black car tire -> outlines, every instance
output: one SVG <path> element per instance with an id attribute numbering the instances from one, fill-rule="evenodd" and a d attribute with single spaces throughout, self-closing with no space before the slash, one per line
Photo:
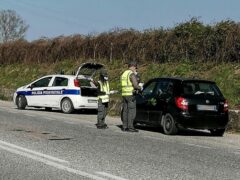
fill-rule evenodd
<path id="1" fill-rule="evenodd" d="M 61 102 L 61 109 L 63 113 L 69 114 L 73 112 L 74 108 L 72 102 L 69 98 L 64 98 Z"/>
<path id="2" fill-rule="evenodd" d="M 27 105 L 27 101 L 25 96 L 23 95 L 19 95 L 16 100 L 17 108 L 23 110 L 25 109 Z"/>
<path id="3" fill-rule="evenodd" d="M 176 123 L 173 117 L 170 113 L 168 113 L 164 115 L 163 121 L 162 125 L 163 123 L 163 128 L 164 134 L 170 135 L 174 135 L 177 134 L 178 130 L 176 126 Z"/>
<path id="4" fill-rule="evenodd" d="M 211 135 L 214 136 L 223 136 L 225 132 L 225 129 L 210 129 Z"/>

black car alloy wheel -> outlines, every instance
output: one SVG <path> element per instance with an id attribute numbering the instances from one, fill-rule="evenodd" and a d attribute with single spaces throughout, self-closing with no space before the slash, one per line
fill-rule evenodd
<path id="1" fill-rule="evenodd" d="M 168 135 L 172 135 L 176 134 L 178 130 L 176 126 L 176 123 L 172 115 L 168 113 L 164 116 L 163 121 L 163 129 L 164 133 Z"/>

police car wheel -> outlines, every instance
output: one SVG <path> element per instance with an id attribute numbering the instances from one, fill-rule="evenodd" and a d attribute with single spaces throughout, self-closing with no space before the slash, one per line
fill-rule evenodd
<path id="1" fill-rule="evenodd" d="M 163 121 L 163 129 L 164 133 L 168 135 L 172 135 L 177 134 L 178 130 L 176 126 L 176 123 L 172 115 L 168 113 L 164 116 Z"/>
<path id="2" fill-rule="evenodd" d="M 18 109 L 25 109 L 27 105 L 27 101 L 24 95 L 19 95 L 17 98 L 17 105 Z"/>
<path id="3" fill-rule="evenodd" d="M 73 112 L 74 108 L 73 109 L 73 105 L 70 99 L 68 98 L 66 98 L 62 100 L 61 105 L 61 109 L 63 113 L 71 114 L 69 113 Z"/>

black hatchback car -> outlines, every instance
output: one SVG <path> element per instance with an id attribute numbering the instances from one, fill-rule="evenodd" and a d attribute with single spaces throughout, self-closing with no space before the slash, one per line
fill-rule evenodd
<path id="1" fill-rule="evenodd" d="M 144 86 L 143 92 L 137 95 L 137 115 L 134 124 L 143 124 L 157 126 L 162 126 L 164 134 L 172 135 L 177 133 L 180 128 L 206 129 L 210 131 L 213 136 L 223 136 L 229 119 L 228 114 L 228 104 L 215 82 L 211 81 L 195 79 L 173 78 L 155 78 L 147 82 Z"/>

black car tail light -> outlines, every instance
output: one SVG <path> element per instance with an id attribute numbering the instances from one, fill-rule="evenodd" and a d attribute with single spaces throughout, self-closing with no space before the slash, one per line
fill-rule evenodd
<path id="1" fill-rule="evenodd" d="M 228 103 L 226 99 L 224 102 L 224 112 L 227 112 L 228 110 Z"/>
<path id="2" fill-rule="evenodd" d="M 177 106 L 177 107 L 183 110 L 188 110 L 188 102 L 185 98 L 181 97 L 177 97 L 175 98 L 175 102 Z"/>
<path id="3" fill-rule="evenodd" d="M 78 80 L 76 79 L 74 79 L 74 86 L 76 87 L 80 87 L 80 84 Z"/>

